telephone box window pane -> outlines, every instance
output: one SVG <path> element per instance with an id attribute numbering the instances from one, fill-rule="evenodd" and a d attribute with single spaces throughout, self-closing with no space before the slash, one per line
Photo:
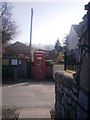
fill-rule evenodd
<path id="1" fill-rule="evenodd" d="M 16 59 L 11 59 L 11 65 L 18 65 L 18 60 Z"/>
<path id="2" fill-rule="evenodd" d="M 38 66 L 37 68 L 39 72 L 40 70 L 41 72 L 42 67 L 42 63 L 39 59 L 37 65 Z"/>

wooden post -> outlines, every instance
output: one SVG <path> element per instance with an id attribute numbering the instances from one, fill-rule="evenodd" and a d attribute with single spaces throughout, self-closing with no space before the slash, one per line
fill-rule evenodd
<path id="1" fill-rule="evenodd" d="M 64 53 L 64 70 L 66 70 L 66 50 Z"/>

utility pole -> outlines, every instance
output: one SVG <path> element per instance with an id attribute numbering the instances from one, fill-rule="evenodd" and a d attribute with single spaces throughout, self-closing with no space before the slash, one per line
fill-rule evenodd
<path id="1" fill-rule="evenodd" d="M 30 32 L 30 40 L 29 49 L 30 47 L 29 52 L 29 60 L 33 60 L 30 58 L 32 57 L 31 54 L 31 47 L 32 35 L 32 26 L 33 14 L 33 8 L 31 8 L 31 19 Z"/>
<path id="2" fill-rule="evenodd" d="M 31 8 L 31 19 L 30 32 L 30 38 L 29 51 L 29 65 L 30 63 L 29 68 L 29 75 L 31 78 L 31 63 L 32 59 L 31 48 L 32 36 L 32 27 L 33 15 L 33 8 Z"/>

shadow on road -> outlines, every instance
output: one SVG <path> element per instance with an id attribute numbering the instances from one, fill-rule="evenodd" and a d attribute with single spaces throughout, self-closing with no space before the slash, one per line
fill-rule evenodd
<path id="1" fill-rule="evenodd" d="M 2 80 L 2 86 L 13 85 L 21 84 L 18 86 L 24 86 L 22 85 L 26 86 L 35 84 L 39 84 L 50 85 L 54 84 L 54 80 L 52 79 L 39 80 L 31 79 L 20 79 L 13 81 L 15 80 L 10 79 L 6 80 Z"/>

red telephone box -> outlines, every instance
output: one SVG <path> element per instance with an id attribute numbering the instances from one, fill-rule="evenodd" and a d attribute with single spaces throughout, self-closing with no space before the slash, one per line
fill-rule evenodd
<path id="1" fill-rule="evenodd" d="M 36 80 L 44 80 L 45 78 L 45 53 L 41 51 L 36 51 L 34 55 L 34 76 Z"/>

